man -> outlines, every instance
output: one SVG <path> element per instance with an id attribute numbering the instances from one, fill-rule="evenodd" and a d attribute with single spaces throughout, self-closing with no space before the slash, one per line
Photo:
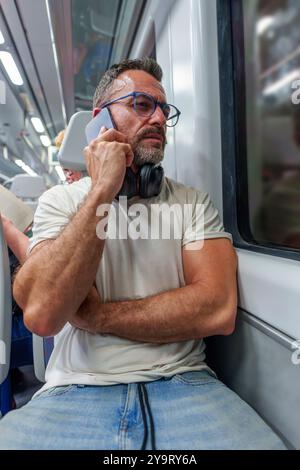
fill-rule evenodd
<path id="1" fill-rule="evenodd" d="M 103 449 L 177 449 L 282 448 L 281 442 L 253 411 L 219 381 L 205 364 L 203 336 L 233 333 L 236 313 L 236 259 L 228 234 L 224 232 L 216 210 L 207 195 L 165 178 L 160 193 L 144 200 L 137 195 L 128 200 L 128 219 L 134 202 L 142 203 L 140 225 L 144 227 L 147 216 L 142 209 L 164 204 L 174 208 L 174 226 L 180 219 L 180 210 L 186 203 L 191 209 L 191 217 L 184 215 L 180 239 L 120 237 L 104 237 L 99 227 L 106 227 L 107 233 L 113 228 L 112 213 L 125 214 L 118 195 L 129 166 L 138 178 L 140 168 L 149 163 L 157 164 L 163 159 L 167 125 L 176 123 L 180 114 L 176 107 L 166 104 L 166 96 L 161 84 L 162 72 L 157 63 L 151 59 L 124 61 L 107 71 L 101 80 L 94 97 L 94 115 L 108 106 L 116 129 L 101 129 L 99 136 L 84 150 L 89 177 L 68 187 L 55 187 L 42 196 L 36 216 L 31 254 L 16 278 L 14 292 L 25 313 L 27 327 L 41 336 L 56 335 L 55 345 L 46 374 L 46 384 L 38 395 L 21 410 L 7 414 L 0 426 L 0 448 Z M 204 207 L 204 244 L 199 214 L 197 206 Z M 108 206 L 110 211 L 108 219 L 105 214 Z"/>

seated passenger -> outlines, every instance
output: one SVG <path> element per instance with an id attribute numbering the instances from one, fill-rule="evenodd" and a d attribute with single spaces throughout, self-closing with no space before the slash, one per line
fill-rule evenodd
<path id="1" fill-rule="evenodd" d="M 175 125 L 180 114 L 176 107 L 166 104 L 166 94 L 161 84 L 162 74 L 160 66 L 152 59 L 124 61 L 111 67 L 101 79 L 94 97 L 94 115 L 107 106 L 117 129 L 102 129 L 98 137 L 84 150 L 89 176 L 69 186 L 56 186 L 42 195 L 35 217 L 30 256 L 15 278 L 14 291 L 18 302 L 24 311 L 26 324 L 34 332 L 42 336 L 55 335 L 55 346 L 46 371 L 46 383 L 33 399 L 21 409 L 9 413 L 0 421 L 0 449 L 284 449 L 283 443 L 253 410 L 234 393 L 220 382 L 205 362 L 203 338 L 212 335 L 229 335 L 234 329 L 237 303 L 236 280 L 236 257 L 229 234 L 225 232 L 216 210 L 208 195 L 162 176 L 162 170 L 152 166 L 163 161 L 167 125 Z M 174 212 L 163 220 L 180 236 L 152 236 L 152 230 L 158 227 L 162 205 Z M 127 220 L 126 233 L 114 224 L 123 217 Z M 120 195 L 129 194 L 133 199 L 121 199 Z"/>
<path id="2" fill-rule="evenodd" d="M 2 221 L 4 236 L 7 244 L 19 264 L 24 264 L 27 256 L 27 252 L 29 245 L 29 237 L 25 234 L 29 231 L 31 227 L 27 227 L 25 230 L 25 233 L 21 232 L 13 223 L 13 222 L 3 215 L 4 214 L 0 215 Z M 12 264 L 16 263 L 15 259 Z"/>
<path id="3" fill-rule="evenodd" d="M 13 280 L 21 264 L 25 262 L 29 245 L 29 237 L 16 228 L 11 221 L 3 215 L 0 214 L 0 217 L 2 222 L 4 235 L 8 248 L 11 279 Z M 23 340 L 31 337 L 31 333 L 24 324 L 23 317 L 23 313 L 12 295 L 12 341 Z M 13 391 L 20 390 L 24 387 L 23 376 L 22 372 L 18 369 L 12 369 L 12 381 Z M 25 234 L 29 232 L 30 226 L 25 230 Z"/>
<path id="4" fill-rule="evenodd" d="M 82 178 L 82 174 L 80 171 L 76 171 L 71 169 L 67 169 L 65 168 L 63 169 L 66 179 L 67 183 L 70 184 L 74 183 L 74 182 L 78 181 Z"/>

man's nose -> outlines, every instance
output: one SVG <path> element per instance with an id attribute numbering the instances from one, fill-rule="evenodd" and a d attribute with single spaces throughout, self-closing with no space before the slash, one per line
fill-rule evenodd
<path id="1" fill-rule="evenodd" d="M 156 124 L 156 125 L 158 124 L 162 127 L 164 127 L 166 124 L 166 118 L 160 106 L 157 106 L 153 114 L 150 116 L 149 123 Z"/>

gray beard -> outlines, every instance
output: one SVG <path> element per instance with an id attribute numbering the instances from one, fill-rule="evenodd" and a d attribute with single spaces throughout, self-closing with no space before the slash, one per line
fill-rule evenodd
<path id="1" fill-rule="evenodd" d="M 146 148 L 138 145 L 134 152 L 134 162 L 137 166 L 141 166 L 147 163 L 158 164 L 163 160 L 164 156 L 164 150 L 155 148 Z"/>

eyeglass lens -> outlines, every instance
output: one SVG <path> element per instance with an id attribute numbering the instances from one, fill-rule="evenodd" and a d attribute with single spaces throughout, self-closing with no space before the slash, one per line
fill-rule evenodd
<path id="1" fill-rule="evenodd" d="M 141 94 L 134 97 L 134 106 L 137 113 L 141 116 L 151 116 L 155 110 L 155 101 L 151 97 L 146 95 Z M 178 120 L 178 113 L 175 107 L 169 104 L 165 104 L 160 106 L 167 120 L 167 126 L 171 127 L 177 124 Z"/>

